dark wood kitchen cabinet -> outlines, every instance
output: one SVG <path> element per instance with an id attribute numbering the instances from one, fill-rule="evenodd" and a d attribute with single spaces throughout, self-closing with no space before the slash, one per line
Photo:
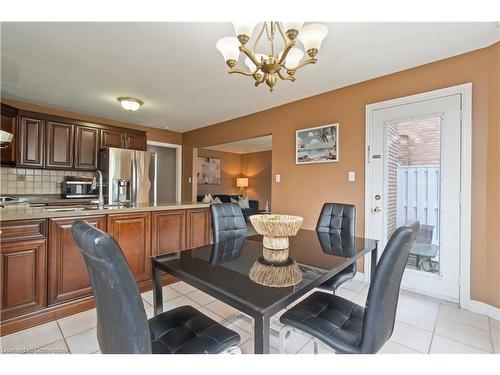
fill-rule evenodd
<path id="1" fill-rule="evenodd" d="M 47 306 L 46 296 L 47 276 L 45 225 L 45 220 L 28 220 L 24 221 L 1 222 L 1 229 L 0 248 L 2 269 L 1 278 L 1 318 L 5 320 L 20 315 L 32 313 Z"/>
<path id="2" fill-rule="evenodd" d="M 146 150 L 147 138 L 146 133 L 127 129 L 101 129 L 101 148 L 106 147 L 124 148 L 129 149 L 142 150 Z"/>
<path id="3" fill-rule="evenodd" d="M 98 168 L 99 144 L 99 129 L 82 125 L 75 125 L 75 140 L 74 169 L 83 170 L 94 170 Z"/>
<path id="4" fill-rule="evenodd" d="M 100 133 L 101 142 L 100 146 L 102 148 L 106 147 L 123 148 L 125 147 L 125 134 L 122 130 L 105 129 L 101 129 L 101 135 Z"/>
<path id="5" fill-rule="evenodd" d="M 68 169 L 73 166 L 74 130 L 74 124 L 52 121 L 46 121 L 46 143 L 45 147 L 46 153 L 46 162 L 45 167 L 53 169 Z"/>
<path id="6" fill-rule="evenodd" d="M 18 126 L 17 131 L 18 135 L 17 146 L 17 165 L 24 167 L 44 167 L 45 145 L 45 120 L 34 116 L 26 116 L 22 115 L 18 117 Z"/>
<path id="7" fill-rule="evenodd" d="M 209 208 L 202 208 L 200 209 L 190 209 L 186 210 L 186 247 L 188 249 L 202 246 L 206 245 L 210 243 L 211 217 Z"/>
<path id="8" fill-rule="evenodd" d="M 14 135 L 12 140 L 9 145 L 5 148 L 1 149 L 1 153 L 0 160 L 1 165 L 16 165 L 16 160 L 17 122 L 17 118 L 18 110 L 5 104 L 1 104 L 1 120 L 0 129 Z"/>
<path id="9" fill-rule="evenodd" d="M 48 269 L 48 306 L 92 295 L 92 288 L 84 259 L 79 248 L 73 239 L 71 227 L 77 221 L 83 219 L 91 225 L 104 231 L 106 230 L 106 216 L 102 215 L 98 216 L 91 216 L 51 219 L 49 221 Z"/>
<path id="10" fill-rule="evenodd" d="M 150 279 L 151 267 L 150 261 L 151 253 L 151 216 L 149 212 L 133 212 L 135 213 L 113 214 L 108 215 L 107 222 L 107 229 L 109 234 L 114 237 L 120 246 L 123 252 L 131 270 L 138 282 L 145 281 Z"/>
<path id="11" fill-rule="evenodd" d="M 152 212 L 151 216 L 152 224 L 152 255 L 155 256 L 178 251 L 185 249 L 186 223 L 186 210 L 170 210 L 168 211 Z"/>
<path id="12" fill-rule="evenodd" d="M 125 147 L 129 149 L 141 150 L 144 151 L 146 150 L 147 140 L 145 134 L 132 134 L 129 133 L 125 134 Z"/>

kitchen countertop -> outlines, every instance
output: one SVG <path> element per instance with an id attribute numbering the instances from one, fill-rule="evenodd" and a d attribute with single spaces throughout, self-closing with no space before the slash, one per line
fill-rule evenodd
<path id="1" fill-rule="evenodd" d="M 0 221 L 34 219 L 55 218 L 64 217 L 85 216 L 124 213 L 151 211 L 160 211 L 180 209 L 207 208 L 211 205 L 207 203 L 193 202 L 169 202 L 153 204 L 149 203 L 138 204 L 133 207 L 113 207 L 102 209 L 88 209 L 65 211 L 50 211 L 50 207 L 31 207 L 26 203 L 13 204 L 0 208 Z M 76 207 L 83 204 L 79 202 L 74 202 Z"/>

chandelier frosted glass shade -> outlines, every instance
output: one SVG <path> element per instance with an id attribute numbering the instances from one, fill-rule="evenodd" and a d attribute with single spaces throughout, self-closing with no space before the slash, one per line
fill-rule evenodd
<path id="1" fill-rule="evenodd" d="M 289 51 L 284 61 L 284 66 L 289 70 L 291 70 L 298 66 L 304 55 L 304 53 L 301 49 L 293 47 Z M 279 57 L 281 58 L 283 52 L 284 51 L 280 52 Z"/>
<path id="2" fill-rule="evenodd" d="M 318 52 L 324 39 L 328 35 L 328 30 L 326 26 L 321 24 L 310 24 L 305 26 L 304 26 L 298 36 L 298 38 L 302 43 L 309 56 L 314 57 Z"/>
<path id="3" fill-rule="evenodd" d="M 316 57 L 322 42 L 328 33 L 328 29 L 323 24 L 311 24 L 304 26 L 302 22 L 281 22 L 272 21 L 262 23 L 255 32 L 256 23 L 233 23 L 236 37 L 223 37 L 216 43 L 216 47 L 221 53 L 229 68 L 228 72 L 253 77 L 255 86 L 266 83 L 272 92 L 274 87 L 279 80 L 295 81 L 295 75 L 296 71 L 306 65 L 316 63 Z M 248 70 L 237 68 L 240 51 L 246 56 L 244 62 Z M 260 51 L 263 43 L 258 44 L 261 39 L 268 42 L 267 47 L 268 51 Z M 302 43 L 304 50 L 300 49 L 297 43 L 297 37 Z M 304 59 L 305 51 L 309 57 Z"/>
<path id="4" fill-rule="evenodd" d="M 252 37 L 253 30 L 257 24 L 257 22 L 233 22 L 233 26 L 235 31 L 235 35 L 243 45 L 244 44 Z"/>
<path id="5" fill-rule="evenodd" d="M 240 43 L 236 37 L 224 37 L 220 38 L 216 44 L 216 48 L 220 51 L 224 58 L 224 60 L 230 67 L 235 65 L 239 57 L 240 51 L 239 49 Z"/>

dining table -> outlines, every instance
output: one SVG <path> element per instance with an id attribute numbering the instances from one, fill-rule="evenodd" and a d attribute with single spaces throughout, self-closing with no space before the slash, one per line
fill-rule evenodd
<path id="1" fill-rule="evenodd" d="M 339 233 L 328 233 L 305 229 L 300 229 L 295 236 L 289 238 L 289 257 L 297 263 L 303 278 L 297 285 L 282 287 L 265 286 L 253 281 L 248 275 L 254 264 L 263 255 L 263 236 L 259 235 L 242 236 L 199 247 L 157 256 L 151 258 L 153 286 L 154 315 L 163 313 L 162 282 L 163 273 L 167 273 L 225 303 L 254 319 L 254 354 L 270 353 L 270 318 L 277 313 L 366 255 L 371 254 L 371 279 L 376 271 L 378 245 L 378 241 Z"/>

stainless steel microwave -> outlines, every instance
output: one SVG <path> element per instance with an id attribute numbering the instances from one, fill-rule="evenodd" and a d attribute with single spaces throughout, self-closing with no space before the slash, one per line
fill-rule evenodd
<path id="1" fill-rule="evenodd" d="M 65 176 L 61 189 L 63 198 L 98 198 L 98 190 L 93 184 L 93 179 L 87 178 L 78 177 L 70 176 Z"/>

